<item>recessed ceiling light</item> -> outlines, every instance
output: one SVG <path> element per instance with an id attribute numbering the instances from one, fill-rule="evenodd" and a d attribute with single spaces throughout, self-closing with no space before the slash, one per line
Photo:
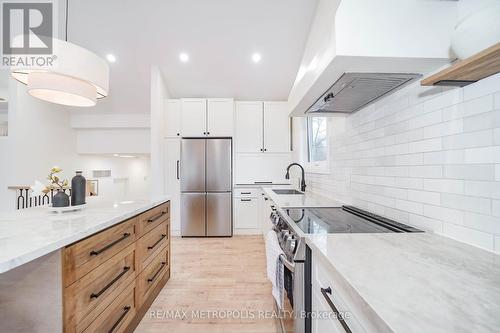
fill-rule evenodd
<path id="1" fill-rule="evenodd" d="M 261 54 L 259 53 L 256 53 L 252 54 L 252 61 L 255 63 L 259 63 L 261 60 Z"/>
<path id="2" fill-rule="evenodd" d="M 188 62 L 189 60 L 189 55 L 186 53 L 180 53 L 179 56 L 180 61 L 184 63 Z"/>
<path id="3" fill-rule="evenodd" d="M 112 63 L 116 62 L 116 56 L 112 54 L 108 54 L 107 53 L 106 58 L 108 61 L 108 62 Z"/>

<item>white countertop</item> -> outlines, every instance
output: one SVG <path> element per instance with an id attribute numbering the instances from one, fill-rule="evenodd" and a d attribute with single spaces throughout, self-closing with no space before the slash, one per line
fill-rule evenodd
<path id="1" fill-rule="evenodd" d="M 321 255 L 344 279 L 352 288 L 362 304 L 368 304 L 381 320 L 396 333 L 445 332 L 500 332 L 500 256 L 496 254 L 429 232 L 421 233 L 332 234 L 305 234 L 296 226 L 294 230 L 306 238 L 306 242 L 312 249 L 315 255 Z M 306 192 L 304 196 L 277 195 L 269 189 L 265 189 L 266 193 L 279 208 L 296 207 L 339 207 L 342 203 Z"/>
<path id="2" fill-rule="evenodd" d="M 408 333 L 415 332 L 500 332 L 500 256 L 432 233 L 412 233 L 408 234 L 394 233 L 382 234 L 330 234 L 306 235 L 306 243 L 313 249 L 313 253 L 322 255 L 345 280 L 355 289 L 358 294 L 394 332 Z"/>
<path id="3" fill-rule="evenodd" d="M 100 200 L 96 198 L 87 198 L 88 204 L 82 211 L 63 213 L 51 213 L 45 206 L 32 208 L 6 213 L 0 213 L 0 274 L 5 272 L 93 234 L 116 224 L 169 200 L 168 196 L 154 199 L 142 199 L 130 201 L 116 202 Z"/>
<path id="4" fill-rule="evenodd" d="M 310 208 L 331 207 L 340 207 L 343 205 L 342 203 L 314 193 L 306 192 L 302 195 L 298 194 L 290 195 L 277 194 L 270 188 L 263 188 L 266 194 L 278 207 L 283 208 L 301 208 L 306 207 Z"/>

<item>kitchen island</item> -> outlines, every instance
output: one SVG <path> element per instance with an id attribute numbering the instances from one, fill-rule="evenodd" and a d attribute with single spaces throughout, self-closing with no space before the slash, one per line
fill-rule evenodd
<path id="1" fill-rule="evenodd" d="M 93 199 L 82 211 L 59 214 L 49 212 L 46 207 L 37 207 L 0 215 L 0 332 L 99 332 L 103 331 L 124 332 L 132 331 L 170 276 L 170 207 L 169 198 L 114 202 Z"/>

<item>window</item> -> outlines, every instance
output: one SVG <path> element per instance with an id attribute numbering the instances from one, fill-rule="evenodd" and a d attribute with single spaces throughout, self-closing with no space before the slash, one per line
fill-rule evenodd
<path id="1" fill-rule="evenodd" d="M 328 157 L 328 148 L 327 125 L 327 121 L 325 117 L 308 117 L 307 120 L 307 134 L 308 156 L 308 162 L 312 163 L 317 162 L 327 161 Z"/>

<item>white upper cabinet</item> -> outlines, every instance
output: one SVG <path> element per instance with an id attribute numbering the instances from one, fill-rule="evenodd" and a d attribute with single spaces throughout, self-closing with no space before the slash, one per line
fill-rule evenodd
<path id="1" fill-rule="evenodd" d="M 235 134 L 236 138 L 235 151 L 242 153 L 253 153 L 257 152 L 274 153 L 283 153 L 290 152 L 290 120 L 288 116 L 288 111 L 287 102 L 236 102 L 236 122 Z"/>
<path id="2" fill-rule="evenodd" d="M 218 98 L 216 99 L 208 99 L 207 104 L 207 135 L 213 137 L 233 137 L 233 125 L 234 103 L 233 99 L 228 99 Z"/>
<path id="3" fill-rule="evenodd" d="M 165 102 L 165 132 L 164 137 L 179 137 L 181 134 L 181 101 L 178 99 L 167 99 Z"/>
<path id="4" fill-rule="evenodd" d="M 206 108 L 207 110 L 206 103 L 207 103 L 206 99 L 190 98 L 181 99 L 181 135 L 184 137 L 201 137 L 206 136 L 207 115 Z"/>
<path id="5" fill-rule="evenodd" d="M 289 111 L 287 102 L 264 102 L 264 152 L 272 153 L 290 152 L 290 124 Z"/>
<path id="6" fill-rule="evenodd" d="M 263 102 L 235 102 L 235 115 L 236 121 L 235 132 L 235 151 L 238 152 L 250 153 L 263 151 Z"/>

